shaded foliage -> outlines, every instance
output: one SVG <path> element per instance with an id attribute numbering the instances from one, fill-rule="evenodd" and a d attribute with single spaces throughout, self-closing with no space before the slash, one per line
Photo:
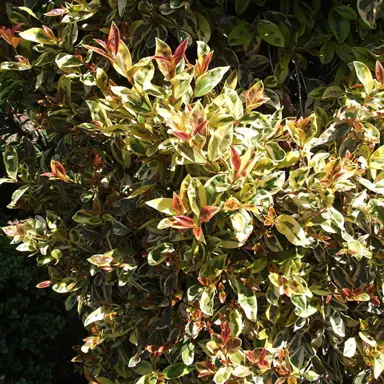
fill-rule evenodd
<path id="1" fill-rule="evenodd" d="M 74 314 L 64 314 L 62 299 L 46 291 L 36 291 L 35 286 L 44 275 L 44 271 L 35 269 L 32 260 L 27 260 L 11 247 L 5 237 L 0 237 L 1 248 L 0 261 L 0 294 L 1 298 L 0 311 L 0 382 L 7 384 L 63 383 L 70 379 L 76 380 L 75 376 L 70 373 L 74 371 L 74 366 L 70 363 L 72 352 L 71 347 L 82 335 Z M 73 333 L 77 326 L 78 331 Z"/>

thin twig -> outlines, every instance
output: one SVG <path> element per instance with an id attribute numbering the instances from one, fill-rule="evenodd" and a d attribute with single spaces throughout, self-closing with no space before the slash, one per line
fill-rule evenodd
<path id="1" fill-rule="evenodd" d="M 294 62 L 295 64 L 295 73 L 298 85 L 299 104 L 300 106 L 300 114 L 303 115 L 302 97 L 301 87 L 299 71 L 298 66 L 296 62 Z"/>
<path id="2" fill-rule="evenodd" d="M 303 82 L 303 83 L 305 90 L 306 94 L 308 94 L 308 92 L 309 94 L 308 89 L 305 77 L 304 77 L 303 73 L 299 68 L 299 73 Z"/>
<path id="3" fill-rule="evenodd" d="M 268 44 L 268 51 L 269 59 L 271 67 L 271 69 L 274 76 L 274 68 L 272 62 L 271 54 L 270 49 L 270 44 Z"/>

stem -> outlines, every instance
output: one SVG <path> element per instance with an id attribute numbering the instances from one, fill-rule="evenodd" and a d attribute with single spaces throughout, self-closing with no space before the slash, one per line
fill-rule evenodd
<path id="1" fill-rule="evenodd" d="M 303 115 L 302 97 L 301 86 L 299 74 L 299 69 L 296 62 L 295 63 L 295 73 L 298 85 L 299 104 L 300 106 L 300 114 Z"/>
<path id="2" fill-rule="evenodd" d="M 268 43 L 268 52 L 270 64 L 273 75 L 274 75 L 274 70 L 272 62 L 271 52 L 270 50 L 270 46 Z"/>

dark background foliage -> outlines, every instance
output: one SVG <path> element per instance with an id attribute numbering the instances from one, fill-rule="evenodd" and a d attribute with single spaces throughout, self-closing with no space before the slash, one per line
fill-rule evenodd
<path id="1" fill-rule="evenodd" d="M 0 384 L 47 384 L 82 383 L 86 381 L 75 371 L 75 367 L 71 361 L 74 354 L 72 346 L 80 343 L 84 336 L 82 324 L 74 312 L 68 313 L 64 307 L 64 297 L 60 296 L 49 290 L 36 289 L 36 284 L 47 278 L 47 272 L 45 268 L 36 268 L 35 261 L 16 251 L 5 236 L 0 236 Z M 9 220 L 14 220 L 17 212 L 6 208 L 13 192 L 18 186 L 8 184 L 2 186 L 0 204 L 0 225 L 6 225 Z M 1 121 L 5 122 L 9 121 L 5 114 L 0 114 Z M 4 174 L 3 163 L 1 162 L 0 173 Z M 14 126 L 15 130 L 21 127 Z"/>

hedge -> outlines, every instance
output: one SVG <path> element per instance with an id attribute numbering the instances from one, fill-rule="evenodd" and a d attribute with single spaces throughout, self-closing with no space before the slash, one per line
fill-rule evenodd
<path id="1" fill-rule="evenodd" d="M 1 181 L 20 184 L 9 206 L 32 211 L 36 216 L 3 229 L 20 251 L 36 256 L 38 264 L 47 266 L 51 278 L 38 285 L 67 295 L 66 309 L 76 308 L 90 333 L 74 361 L 82 361 L 85 378 L 96 384 L 215 383 L 345 383 L 352 379 L 354 384 L 383 382 L 384 359 L 383 318 L 384 275 L 383 270 L 384 142 L 382 137 L 383 119 L 384 69 L 382 65 L 382 1 L 359 0 L 355 2 L 249 1 L 180 1 L 142 2 L 86 0 L 69 3 L 39 1 L 34 8 L 8 6 L 8 18 L 15 26 L 1 32 L 12 57 L 0 63 L 4 81 L 14 75 L 34 107 L 28 113 L 46 140 L 46 146 L 38 150 L 30 140 L 17 147 L 9 145 L 3 155 L 9 177 Z"/>

